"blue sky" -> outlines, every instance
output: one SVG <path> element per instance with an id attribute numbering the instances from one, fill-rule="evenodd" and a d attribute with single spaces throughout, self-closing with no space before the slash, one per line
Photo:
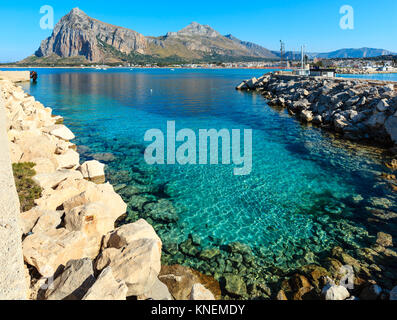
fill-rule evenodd
<path id="1" fill-rule="evenodd" d="M 397 53 L 397 0 L 391 0 L 322 0 L 302 0 L 298 1 L 286 0 L 251 0 L 247 2 L 234 0 L 166 1 L 123 1 L 119 0 L 73 1 L 46 1 L 24 0 L 12 1 L 0 0 L 0 61 L 5 62 L 19 60 L 32 54 L 39 47 L 40 41 L 51 35 L 51 30 L 41 30 L 39 24 L 41 18 L 40 7 L 44 5 L 51 5 L 54 9 L 56 22 L 74 7 L 78 7 L 91 16 L 103 21 L 132 29 L 145 35 L 162 35 L 169 31 L 177 31 L 193 21 L 210 25 L 223 34 L 230 33 L 243 40 L 255 42 L 270 49 L 279 49 L 279 39 L 285 40 L 287 50 L 298 50 L 301 44 L 306 44 L 309 52 L 325 52 L 343 48 L 373 47 L 386 49 Z M 339 11 L 342 5 L 349 5 L 354 8 L 355 30 L 342 30 L 339 26 L 341 15 Z"/>

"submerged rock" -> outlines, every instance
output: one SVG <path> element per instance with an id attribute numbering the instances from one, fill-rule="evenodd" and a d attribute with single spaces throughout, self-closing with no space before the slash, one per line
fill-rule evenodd
<path id="1" fill-rule="evenodd" d="M 189 300 L 193 286 L 193 285 L 198 284 L 202 284 L 205 288 L 209 290 L 217 300 L 221 298 L 221 293 L 219 283 L 212 277 L 203 274 L 199 272 L 189 268 L 178 265 L 174 265 L 172 266 L 163 266 L 160 273 L 159 278 L 162 282 L 166 284 L 169 290 L 173 297 L 177 300 Z"/>
<path id="2" fill-rule="evenodd" d="M 179 217 L 177 212 L 175 208 L 170 201 L 165 199 L 162 199 L 156 202 L 149 203 L 143 206 L 145 217 L 149 217 L 153 220 L 155 221 L 159 221 L 167 223 L 174 223 L 178 221 Z"/>
<path id="3" fill-rule="evenodd" d="M 169 291 L 167 286 L 162 282 L 158 279 L 157 279 L 151 289 L 138 297 L 138 300 L 146 300 L 151 299 L 156 301 L 173 300 L 173 298 Z"/>
<path id="4" fill-rule="evenodd" d="M 376 243 L 384 247 L 393 247 L 393 239 L 391 235 L 383 232 L 379 232 L 377 235 L 377 238 Z"/>
<path id="5" fill-rule="evenodd" d="M 225 290 L 230 294 L 236 296 L 245 296 L 247 293 L 247 288 L 245 282 L 243 278 L 237 275 L 231 274 L 225 274 L 224 276 L 225 286 Z"/>

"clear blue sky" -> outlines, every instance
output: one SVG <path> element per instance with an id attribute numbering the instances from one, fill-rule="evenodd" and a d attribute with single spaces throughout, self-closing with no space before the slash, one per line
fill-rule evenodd
<path id="1" fill-rule="evenodd" d="M 132 29 L 145 35 L 162 35 L 169 31 L 177 31 L 193 21 L 210 25 L 224 35 L 230 33 L 243 40 L 255 42 L 270 49 L 279 49 L 279 39 L 285 40 L 287 50 L 297 50 L 301 44 L 306 44 L 309 52 L 325 52 L 343 48 L 373 47 L 386 49 L 397 53 L 397 0 L 391 0 L 302 0 L 298 1 L 286 0 L 252 0 L 248 1 L 222 0 L 178 1 L 168 0 L 126 1 L 116 0 L 44 1 L 26 0 L 10 1 L 2 0 L 0 4 L 0 61 L 16 61 L 32 54 L 39 47 L 40 41 L 51 35 L 51 30 L 40 30 L 39 23 L 41 16 L 39 12 L 41 5 L 51 5 L 55 9 L 55 23 L 74 7 L 78 7 L 91 16 L 103 21 Z M 338 26 L 341 16 L 339 12 L 341 5 L 352 5 L 355 11 L 355 30 L 343 30 Z"/>

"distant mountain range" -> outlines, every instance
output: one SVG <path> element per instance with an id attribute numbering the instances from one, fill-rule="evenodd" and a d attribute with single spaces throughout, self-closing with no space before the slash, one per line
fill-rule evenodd
<path id="1" fill-rule="evenodd" d="M 231 35 L 224 36 L 209 26 L 194 22 L 177 32 L 169 32 L 163 36 L 157 37 L 145 36 L 133 30 L 105 23 L 90 17 L 78 8 L 74 8 L 71 12 L 64 16 L 56 25 L 51 36 L 43 41 L 34 55 L 22 60 L 21 64 L 51 64 L 114 63 L 126 62 L 135 63 L 166 63 L 207 62 L 220 62 L 270 60 L 280 59 L 280 52 L 272 51 L 254 43 L 240 40 Z M 370 57 L 391 53 L 385 50 L 377 49 L 363 48 L 361 49 L 344 49 L 329 53 L 307 54 L 311 57 L 330 58 L 355 57 Z M 294 57 L 299 59 L 300 53 L 287 52 L 286 56 L 289 60 Z"/>
<path id="2" fill-rule="evenodd" d="M 315 58 L 328 59 L 351 58 L 369 58 L 387 55 L 395 55 L 397 54 L 387 50 L 381 49 L 369 48 L 365 48 L 353 49 L 355 48 L 347 49 L 342 49 L 326 53 L 306 53 L 307 56 L 312 59 Z M 300 52 L 287 51 L 285 57 L 289 60 L 299 59 L 302 53 Z M 280 58 L 280 52 L 272 51 L 276 55 Z"/>

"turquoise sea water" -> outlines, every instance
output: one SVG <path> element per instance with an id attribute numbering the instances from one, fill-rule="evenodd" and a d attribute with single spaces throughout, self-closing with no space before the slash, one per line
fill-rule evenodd
<path id="1" fill-rule="evenodd" d="M 378 74 L 360 75 L 338 75 L 341 77 L 349 78 L 368 79 L 376 80 L 389 81 L 397 81 L 397 73 L 390 73 L 388 74 Z"/>
<path id="2" fill-rule="evenodd" d="M 314 127 L 303 126 L 284 111 L 270 108 L 260 94 L 237 92 L 234 88 L 241 80 L 262 75 L 264 70 L 121 70 L 93 71 L 66 69 L 40 69 L 38 84 L 25 84 L 24 88 L 38 100 L 65 118 L 65 123 L 76 135 L 82 160 L 95 158 L 107 160 L 107 176 L 129 205 L 129 215 L 132 220 L 142 216 L 152 222 L 164 242 L 165 258 L 169 263 L 178 262 L 204 269 L 226 272 L 228 268 L 219 260 L 214 265 L 201 260 L 197 251 L 208 248 L 220 250 L 227 263 L 228 256 L 224 248 L 230 243 L 238 241 L 250 247 L 257 261 L 269 267 L 276 267 L 287 271 L 308 263 L 317 262 L 337 245 L 349 250 L 371 245 L 378 231 L 396 232 L 396 225 L 368 222 L 371 196 L 393 201 L 388 209 L 394 210 L 394 196 L 379 175 L 385 171 L 382 155 L 376 150 L 342 143 Z M 145 163 L 143 153 L 145 148 L 144 135 L 147 129 L 158 128 L 166 132 L 166 121 L 176 120 L 176 128 L 205 129 L 253 129 L 253 170 L 249 176 L 234 176 L 231 165 L 204 165 L 190 166 L 172 165 L 150 166 Z M 240 268 L 239 264 L 233 262 L 233 267 Z"/>

